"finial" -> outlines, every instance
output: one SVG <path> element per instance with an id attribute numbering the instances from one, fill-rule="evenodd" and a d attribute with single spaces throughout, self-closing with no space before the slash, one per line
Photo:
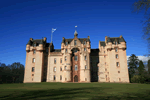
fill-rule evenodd
<path id="1" fill-rule="evenodd" d="M 76 30 L 77 25 L 76 24 L 75 29 L 74 36 L 77 36 L 78 34 Z"/>

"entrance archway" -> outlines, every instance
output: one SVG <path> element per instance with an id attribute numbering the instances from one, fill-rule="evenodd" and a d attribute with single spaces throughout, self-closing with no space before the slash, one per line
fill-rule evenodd
<path id="1" fill-rule="evenodd" d="M 76 74 L 74 77 L 74 82 L 78 82 L 78 76 Z"/>

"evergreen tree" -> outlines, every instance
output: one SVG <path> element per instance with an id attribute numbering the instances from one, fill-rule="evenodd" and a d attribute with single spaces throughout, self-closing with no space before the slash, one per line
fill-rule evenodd
<path id="1" fill-rule="evenodd" d="M 138 71 L 140 76 L 143 76 L 145 69 L 144 65 L 142 60 L 140 60 L 139 63 Z"/>
<path id="2" fill-rule="evenodd" d="M 128 63 L 129 71 L 129 75 L 130 81 L 131 79 L 135 74 L 135 70 L 137 70 L 137 68 L 139 60 L 137 56 L 134 55 L 136 54 L 132 54 L 128 59 Z"/>

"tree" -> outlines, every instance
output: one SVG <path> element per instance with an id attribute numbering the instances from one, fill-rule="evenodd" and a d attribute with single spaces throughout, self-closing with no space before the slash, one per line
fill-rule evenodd
<path id="1" fill-rule="evenodd" d="M 144 74 L 145 68 L 143 63 L 141 59 L 139 62 L 139 64 L 138 71 L 140 76 L 142 76 Z"/>
<path id="2" fill-rule="evenodd" d="M 128 62 L 129 72 L 129 77 L 131 81 L 131 76 L 132 78 L 135 74 L 135 70 L 137 70 L 138 63 L 139 61 L 138 57 L 133 54 L 128 58 Z"/>
<path id="3" fill-rule="evenodd" d="M 148 72 L 150 76 L 150 58 L 148 61 Z"/>
<path id="4" fill-rule="evenodd" d="M 148 44 L 148 49 L 150 53 L 150 14 L 147 14 L 148 11 L 150 7 L 150 0 L 140 0 L 138 1 L 133 4 L 134 8 L 134 11 L 137 12 L 142 11 L 140 10 L 145 10 L 145 15 L 146 19 L 143 23 L 144 27 L 143 28 L 144 35 L 142 36 L 147 40 Z M 147 55 L 150 56 L 150 54 Z"/>

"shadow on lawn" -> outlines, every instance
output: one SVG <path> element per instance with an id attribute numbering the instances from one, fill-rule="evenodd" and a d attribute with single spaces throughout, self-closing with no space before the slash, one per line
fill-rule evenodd
<path id="1" fill-rule="evenodd" d="M 80 99 L 89 100 L 95 100 L 93 99 L 102 100 L 133 100 L 150 100 L 150 91 L 147 91 L 147 93 L 141 94 L 137 94 L 131 93 L 133 94 L 126 93 L 119 95 L 107 94 L 106 90 L 111 91 L 111 88 L 95 87 L 91 88 L 68 88 L 52 89 L 42 90 L 26 91 L 19 91 L 13 94 L 7 95 L 7 98 L 6 96 L 0 97 L 1 100 L 36 100 L 34 99 L 43 100 L 48 100 L 46 99 L 52 100 L 56 99 L 71 100 L 76 100 Z M 23 94 L 18 94 L 21 92 L 23 92 Z"/>

